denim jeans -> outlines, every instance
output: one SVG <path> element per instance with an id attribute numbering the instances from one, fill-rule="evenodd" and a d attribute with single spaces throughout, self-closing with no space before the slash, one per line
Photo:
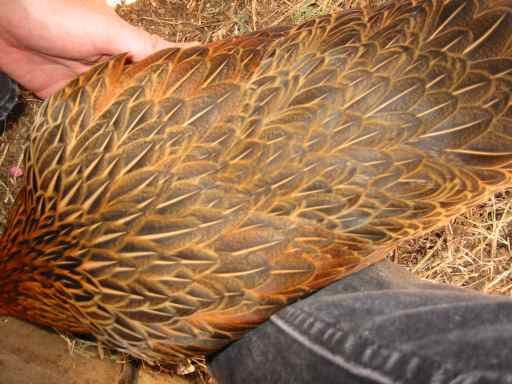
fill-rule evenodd
<path id="1" fill-rule="evenodd" d="M 384 261 L 329 286 L 308 297 L 281 310 L 260 326 L 213 357 L 209 363 L 210 370 L 221 384 L 241 383 L 250 384 L 306 383 L 389 384 L 480 384 L 495 383 L 512 384 L 512 299 L 505 297 L 484 295 L 470 290 L 430 283 L 418 279 L 400 267 Z"/>

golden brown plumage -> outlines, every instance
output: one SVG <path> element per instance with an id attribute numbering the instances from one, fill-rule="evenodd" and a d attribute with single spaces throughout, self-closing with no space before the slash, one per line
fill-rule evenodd
<path id="1" fill-rule="evenodd" d="M 196 48 L 165 50 L 138 64 L 129 64 L 123 55 L 82 75 L 47 103 L 36 126 L 26 156 L 26 186 L 20 194 L 1 242 L 0 275 L 0 301 L 3 311 L 38 323 L 95 335 L 102 342 L 146 360 L 165 362 L 218 350 L 289 302 L 380 259 L 397 241 L 438 226 L 512 181 L 512 1 L 447 1 L 433 0 L 394 3 L 374 12 L 354 10 L 319 18 L 299 26 L 276 28 Z"/>

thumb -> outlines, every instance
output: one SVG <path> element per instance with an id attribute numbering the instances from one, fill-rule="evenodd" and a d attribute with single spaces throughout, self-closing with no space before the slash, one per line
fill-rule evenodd
<path id="1" fill-rule="evenodd" d="M 167 48 L 173 47 L 182 48 L 186 48 L 194 46 L 198 44 L 197 42 L 187 43 L 172 43 L 167 41 L 140 28 L 135 27 L 123 21 L 121 27 L 110 35 L 114 37 L 110 42 L 111 50 L 116 51 L 112 54 L 116 54 L 124 52 L 129 52 L 134 60 L 138 61 L 157 51 Z"/>

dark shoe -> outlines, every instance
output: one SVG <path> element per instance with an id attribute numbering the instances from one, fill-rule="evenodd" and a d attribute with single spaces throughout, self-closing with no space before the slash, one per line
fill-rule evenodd
<path id="1" fill-rule="evenodd" d="M 18 89 L 17 84 L 4 73 L 0 72 L 0 122 L 5 121 L 13 109 L 16 104 L 18 100 Z"/>

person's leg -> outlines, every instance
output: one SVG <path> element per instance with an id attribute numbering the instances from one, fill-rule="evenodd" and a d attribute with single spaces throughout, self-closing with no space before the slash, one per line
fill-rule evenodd
<path id="1" fill-rule="evenodd" d="M 18 93 L 18 89 L 16 83 L 6 75 L 0 71 L 0 124 L 4 122 L 9 114 L 13 109 L 17 102 Z"/>
<path id="2" fill-rule="evenodd" d="M 412 274 L 389 262 L 382 262 L 329 286 L 309 297 L 283 309 L 266 322 L 212 358 L 209 365 L 212 373 L 221 384 L 336 383 L 358 384 L 383 383 L 420 384 L 424 383 L 449 384 L 512 383 L 512 302 L 510 298 L 478 294 L 474 291 L 429 283 L 416 279 Z"/>

